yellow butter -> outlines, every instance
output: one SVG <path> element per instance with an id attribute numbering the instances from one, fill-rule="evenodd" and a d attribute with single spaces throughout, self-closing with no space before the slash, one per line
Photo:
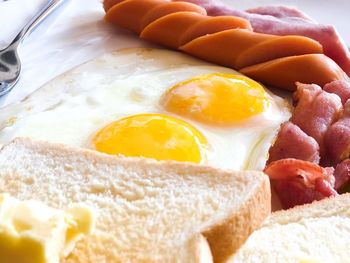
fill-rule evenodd
<path id="1" fill-rule="evenodd" d="M 92 210 L 86 206 L 78 204 L 73 205 L 65 211 L 49 207 L 43 203 L 31 200 L 27 201 L 20 201 L 6 194 L 0 194 L 0 261 L 4 263 L 58 263 L 61 257 L 67 256 L 72 250 L 75 244 L 82 236 L 91 232 L 94 225 L 94 215 Z"/>

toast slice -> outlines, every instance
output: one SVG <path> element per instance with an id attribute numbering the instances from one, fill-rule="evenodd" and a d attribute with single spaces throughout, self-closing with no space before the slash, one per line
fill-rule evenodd
<path id="1" fill-rule="evenodd" d="M 288 262 L 298 263 L 305 262 L 324 262 L 341 263 L 350 261 L 350 194 L 344 194 L 339 196 L 314 202 L 315 203 L 295 207 L 291 209 L 273 213 L 260 229 L 256 231 L 250 236 L 245 244 L 229 262 Z"/>
<path id="2" fill-rule="evenodd" d="M 97 212 L 96 230 L 93 234 L 80 241 L 69 257 L 62 261 L 67 263 L 124 262 L 212 262 L 222 262 L 237 250 L 270 213 L 270 191 L 268 177 L 261 172 L 241 172 L 225 171 L 204 166 L 173 162 L 160 162 L 149 159 L 117 157 L 77 148 L 20 138 L 1 148 L 0 154 L 0 192 L 6 192 L 22 200 L 31 199 L 42 201 L 55 208 L 63 209 L 73 202 L 82 202 L 94 208 Z"/>

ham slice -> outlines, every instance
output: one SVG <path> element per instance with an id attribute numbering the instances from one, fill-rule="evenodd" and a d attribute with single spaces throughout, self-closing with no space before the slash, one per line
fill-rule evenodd
<path id="1" fill-rule="evenodd" d="M 325 135 L 325 139 L 324 139 L 327 152 L 327 156 L 330 160 L 333 165 L 338 163 L 344 159 L 349 158 L 350 152 L 350 100 L 348 100 L 344 106 L 344 110 L 341 118 L 336 122 L 330 126 Z"/>
<path id="2" fill-rule="evenodd" d="M 319 42 L 323 47 L 325 55 L 329 56 L 331 58 L 350 76 L 350 52 L 342 39 L 334 27 L 329 25 L 324 25 L 316 23 L 300 12 L 293 11 L 284 7 L 263 7 L 249 10 L 249 12 L 238 10 L 234 8 L 226 6 L 214 0 L 186 0 L 187 2 L 191 2 L 199 5 L 205 8 L 209 16 L 218 16 L 227 15 L 238 16 L 249 20 L 255 32 L 277 35 L 297 35 L 309 37 Z"/>
<path id="3" fill-rule="evenodd" d="M 282 159 L 268 164 L 264 171 L 270 178 L 275 191 L 279 198 L 284 209 L 290 208 L 296 205 L 300 205 L 308 203 L 328 197 L 338 195 L 334 188 L 335 177 L 333 176 L 334 168 L 323 168 L 317 164 L 295 159 Z"/>
<path id="4" fill-rule="evenodd" d="M 320 146 L 320 150 L 321 158 L 323 158 L 325 153 L 324 137 L 331 124 L 339 118 L 342 110 L 342 105 L 339 96 L 323 91 L 318 85 L 312 84 L 308 85 L 299 83 L 296 85 L 298 86 L 297 90 L 293 95 L 297 103 L 297 105 L 292 116 L 291 121 L 298 126 L 308 135 L 314 138 Z"/>
<path id="5" fill-rule="evenodd" d="M 282 124 L 275 143 L 270 149 L 269 154 L 269 158 L 268 163 L 282 159 L 289 158 L 293 158 L 316 163 L 320 162 L 319 146 L 315 140 L 311 137 L 304 133 L 299 127 L 294 124 L 290 122 L 285 122 L 287 123 Z"/>
<path id="6" fill-rule="evenodd" d="M 283 209 L 288 209 L 293 207 L 297 205 L 301 205 L 311 203 L 314 201 L 322 199 L 326 197 L 313 189 L 307 188 L 298 182 L 289 180 L 279 180 L 281 181 L 272 182 L 272 185 L 280 201 L 281 205 Z"/>
<path id="7" fill-rule="evenodd" d="M 292 7 L 284 6 L 261 6 L 263 7 L 259 7 L 246 10 L 246 12 L 256 14 L 272 16 L 278 18 L 293 18 L 304 19 L 304 20 L 309 22 L 316 23 L 315 21 L 306 14 L 296 8 Z"/>
<path id="8" fill-rule="evenodd" d="M 345 104 L 348 99 L 350 99 L 350 81 L 348 80 L 337 80 L 332 82 L 331 82 L 324 85 L 323 90 L 327 92 L 337 94 L 341 99 L 342 104 Z"/>
<path id="9" fill-rule="evenodd" d="M 347 159 L 345 160 L 336 166 L 334 174 L 335 180 L 335 189 L 338 191 L 340 191 L 350 183 L 350 159 Z"/>

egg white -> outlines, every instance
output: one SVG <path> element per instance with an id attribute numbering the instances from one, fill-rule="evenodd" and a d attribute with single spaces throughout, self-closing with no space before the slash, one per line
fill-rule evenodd
<path id="1" fill-rule="evenodd" d="M 218 127 L 197 122 L 165 111 L 159 101 L 164 92 L 175 84 L 202 74 L 213 73 L 223 73 L 240 74 L 235 71 L 227 68 L 216 66 L 173 51 L 139 48 L 141 49 L 129 49 L 108 54 L 78 67 L 55 79 L 33 94 L 20 104 L 9 106 L 2 110 L 0 117 L 1 124 L 0 137 L 0 144 L 7 143 L 16 137 L 22 136 L 88 148 L 92 147 L 90 142 L 91 138 L 99 129 L 116 120 L 126 116 L 143 113 L 164 113 L 185 120 L 199 130 L 206 138 L 208 142 L 207 157 L 207 164 L 212 166 L 237 170 L 253 169 L 262 170 L 268 157 L 268 151 L 281 123 L 290 118 L 290 108 L 285 100 L 268 92 L 271 96 L 271 106 L 263 113 L 236 125 L 228 127 Z"/>

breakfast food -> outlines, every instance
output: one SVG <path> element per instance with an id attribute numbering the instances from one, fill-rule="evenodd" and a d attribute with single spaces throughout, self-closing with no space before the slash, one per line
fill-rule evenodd
<path id="1" fill-rule="evenodd" d="M 244 74 L 268 85 L 295 91 L 295 82 L 314 83 L 322 86 L 333 81 L 347 79 L 346 73 L 331 59 L 323 54 L 323 45 L 308 37 L 292 35 L 282 36 L 254 32 L 248 21 L 244 24 L 240 18 L 227 16 L 220 17 L 205 15 L 205 9 L 187 11 L 192 4 L 185 2 L 175 2 L 164 0 L 127 0 L 106 4 L 106 14 L 105 19 L 110 23 L 124 27 L 138 34 L 142 38 L 167 47 L 180 50 L 202 59 L 239 70 Z M 152 15 L 152 19 L 147 18 Z"/>
<path id="2" fill-rule="evenodd" d="M 252 231 L 258 227 L 270 212 L 270 193 L 268 177 L 261 172 L 229 172 L 204 166 L 165 161 L 159 162 L 150 159 L 130 158 L 122 158 L 93 151 L 25 139 L 17 139 L 0 150 L 0 192 L 6 192 L 21 200 L 35 199 L 57 209 L 65 209 L 74 202 L 81 202 L 93 208 L 97 215 L 94 232 L 80 240 L 70 255 L 61 262 L 90 262 L 176 262 L 211 262 L 211 255 L 215 262 L 222 262 L 240 247 Z"/>
<path id="3" fill-rule="evenodd" d="M 344 41 L 335 28 L 331 25 L 324 25 L 317 22 L 296 8 L 284 6 L 264 6 L 251 9 L 244 11 L 237 9 L 232 6 L 223 5 L 220 1 L 212 0 L 185 0 L 185 2 L 190 2 L 203 7 L 209 16 L 232 16 L 244 18 L 250 22 L 254 32 L 275 35 L 295 35 L 304 36 L 318 41 L 323 47 L 324 54 L 333 60 L 350 76 L 350 52 Z M 116 3 L 122 1 L 105 0 L 105 2 L 109 2 L 109 8 Z"/>
<path id="4" fill-rule="evenodd" d="M 173 51 L 150 49 L 130 49 L 107 54 L 60 76 L 19 104 L 9 106 L 0 112 L 0 143 L 5 144 L 21 135 L 44 140 L 17 139 L 0 150 L 0 192 L 7 192 L 19 199 L 0 196 L 0 257 L 0 262 L 10 256 L 15 263 L 20 263 L 29 253 L 15 246 L 7 246 L 8 240 L 22 238 L 22 229 L 31 244 L 38 245 L 42 250 L 30 254 L 31 261 L 38 263 L 36 256 L 47 262 L 77 263 L 82 262 L 225 262 L 234 252 L 233 262 L 306 261 L 310 260 L 347 261 L 349 252 L 344 241 L 349 233 L 349 195 L 338 196 L 350 183 L 349 90 L 347 54 L 335 31 L 318 25 L 303 13 L 291 8 L 261 8 L 239 13 L 243 16 L 210 16 L 218 12 L 233 11 L 204 0 L 190 2 L 158 0 L 105 0 L 106 21 L 134 31 L 142 38 L 239 71 L 212 65 Z M 270 181 L 284 208 L 320 200 L 310 205 L 270 215 Z M 272 94 L 269 85 L 294 92 L 293 116 L 287 100 Z M 93 215 L 80 207 L 69 208 L 73 202 L 85 202 L 97 213 L 96 231 L 85 237 L 80 236 L 91 231 Z M 291 16 L 302 25 L 267 28 L 270 18 L 277 25 L 292 21 Z M 217 168 L 250 169 L 263 171 L 236 172 L 221 170 Z M 327 37 L 320 37 L 319 28 L 327 29 Z M 43 219 L 46 214 L 53 215 L 48 221 Z M 288 35 L 290 29 L 299 35 Z M 53 144 L 46 141 L 64 143 Z"/>
<path id="5" fill-rule="evenodd" d="M 113 24 L 125 27 L 140 35 L 140 37 L 165 46 L 178 49 L 205 60 L 237 69 L 242 73 L 264 83 L 272 86 L 295 91 L 293 95 L 295 107 L 291 119 L 282 125 L 276 140 L 269 152 L 269 159 L 264 170 L 269 176 L 284 208 L 306 203 L 335 195 L 350 182 L 350 173 L 345 172 L 348 164 L 350 138 L 346 125 L 348 121 L 347 111 L 344 105 L 349 95 L 350 80 L 346 73 L 350 72 L 350 57 L 347 49 L 333 27 L 319 25 L 310 18 L 296 9 L 284 7 L 272 7 L 258 8 L 242 12 L 209 0 L 171 1 L 150 0 L 144 1 L 135 0 L 111 1 L 105 0 L 106 19 Z M 241 22 L 223 23 L 220 28 L 215 22 L 223 17 Z M 188 11 L 186 7 L 190 3 L 203 7 L 207 14 L 201 9 Z M 125 11 L 133 15 L 134 19 L 125 23 Z M 150 20 L 146 18 L 157 9 L 157 15 Z M 240 19 L 247 19 L 245 25 Z M 149 23 L 141 23 L 146 19 Z M 335 144 L 332 139 L 338 140 Z"/>
<path id="6" fill-rule="evenodd" d="M 329 162 L 333 164 L 336 164 L 348 158 L 350 154 L 350 121 L 349 117 L 350 113 L 350 101 L 347 101 L 344 106 L 341 116 L 334 122 L 329 127 L 324 135 L 324 146 L 328 154 Z"/>
<path id="7" fill-rule="evenodd" d="M 21 201 L 7 194 L 0 194 L 0 254 L 1 262 L 32 263 L 59 263 L 60 260 L 68 256 L 74 248 L 76 242 L 80 240 L 84 235 L 89 234 L 93 231 L 95 218 L 92 210 L 87 206 L 80 204 L 76 204 L 72 205 L 65 211 L 49 207 L 41 202 L 30 200 Z"/>
<path id="8" fill-rule="evenodd" d="M 350 97 L 350 81 L 338 80 L 340 81 L 334 81 L 323 86 L 322 89 L 327 92 L 337 94 L 341 99 L 343 106 Z"/>
<path id="9" fill-rule="evenodd" d="M 268 151 L 277 133 L 280 124 L 290 118 L 290 110 L 287 101 L 273 94 L 260 84 L 230 69 L 206 63 L 177 52 L 157 49 L 136 48 L 123 50 L 102 56 L 75 69 L 52 81 L 19 104 L 6 107 L 0 113 L 0 144 L 6 144 L 16 137 L 23 136 L 87 148 L 113 154 L 121 154 L 129 156 L 142 156 L 151 158 L 194 162 L 211 166 L 239 170 L 249 169 L 262 170 L 268 157 Z"/>
<path id="10" fill-rule="evenodd" d="M 349 196 L 337 196 L 350 182 L 348 114 L 349 82 L 345 72 L 346 62 L 332 53 L 325 41 L 298 35 L 275 34 L 257 33 L 255 25 L 243 18 L 228 16 L 208 16 L 207 12 L 215 12 L 209 1 L 203 7 L 189 2 L 157 0 L 113 0 L 104 2 L 107 21 L 126 28 L 155 43 L 183 51 L 203 59 L 236 69 L 240 72 L 205 63 L 176 52 L 151 49 L 131 49 L 105 55 L 57 78 L 19 104 L 6 107 L 1 113 L 0 143 L 7 143 L 20 135 L 64 144 L 18 139 L 7 145 L 0 152 L 0 193 L 5 191 L 22 200 L 37 199 L 53 207 L 41 206 L 41 209 L 59 213 L 58 223 L 70 216 L 57 212 L 65 210 L 74 202 L 85 202 L 99 214 L 94 233 L 79 240 L 73 250 L 68 239 L 68 250 L 63 239 L 69 226 L 60 227 L 56 237 L 51 236 L 38 243 L 52 252 L 40 251 L 37 255 L 53 261 L 72 262 L 224 262 L 239 249 L 234 262 L 320 260 L 319 255 L 331 261 L 336 249 L 341 249 L 335 260 L 347 259 L 348 250 L 341 240 L 350 231 L 337 235 L 330 233 L 348 225 L 349 215 L 341 209 L 347 209 Z M 272 215 L 260 230 L 256 230 L 270 212 L 270 187 L 267 175 L 284 208 L 330 197 L 334 199 Z M 280 21 L 292 16 L 309 23 L 311 19 L 297 10 L 277 8 L 257 8 L 249 12 L 275 17 Z M 292 91 L 295 109 L 291 118 L 289 105 L 255 80 Z M 12 199 L 4 213 L 17 226 L 10 212 L 26 201 Z M 25 253 L 0 248 L 0 259 L 8 252 L 17 263 Z M 337 240 L 324 248 L 312 238 L 330 238 Z M 224 171 L 217 168 L 264 170 L 264 172 L 240 172 Z M 79 222 L 86 217 L 91 220 L 91 215 L 78 213 Z M 21 226 L 28 225 L 27 218 L 21 214 Z M 153 158 L 157 160 L 128 158 L 124 156 Z M 11 238 L 0 234 L 0 243 Z M 77 232 L 66 234 L 75 241 Z M 5 220 L 5 231 L 12 225 Z M 290 243 L 301 240 L 300 247 Z M 42 221 L 42 226 L 56 233 Z M 281 233 L 290 239 L 277 238 Z M 246 244 L 247 237 L 255 231 Z M 26 203 L 29 212 L 33 208 Z M 239 73 L 251 76 L 253 80 Z"/>
<path id="11" fill-rule="evenodd" d="M 253 233 L 241 249 L 228 262 L 234 263 L 243 262 L 260 262 L 264 263 L 279 262 L 329 262 L 340 263 L 349 261 L 350 212 L 350 194 L 346 194 L 335 197 L 284 211 L 274 212 L 264 223 L 261 228 Z"/>
<path id="12" fill-rule="evenodd" d="M 293 96 L 296 101 L 296 105 L 290 122 L 284 124 L 281 128 L 277 137 L 276 141 L 269 151 L 269 156 L 268 165 L 264 170 L 270 172 L 275 170 L 280 171 L 278 176 L 274 175 L 272 183 L 282 202 L 284 208 L 288 208 L 300 204 L 307 203 L 327 197 L 335 195 L 343 189 L 350 181 L 350 174 L 346 171 L 349 164 L 347 160 L 349 157 L 349 148 L 348 131 L 346 127 L 347 119 L 347 102 L 344 106 L 340 97 L 334 93 L 329 93 L 314 84 L 309 85 L 297 83 L 298 88 Z M 314 173 L 315 169 L 323 172 L 319 173 Z M 290 173 L 280 172 L 284 169 Z M 270 167 L 270 163 L 274 163 Z"/>
<path id="13" fill-rule="evenodd" d="M 295 82 L 306 83 L 313 83 L 322 86 L 332 82 L 344 79 L 347 79 L 343 71 L 338 67 L 336 63 L 323 54 L 307 54 L 309 55 L 292 56 L 274 60 L 247 67 L 240 70 L 240 72 L 254 79 L 276 87 L 281 87 L 292 91 L 296 90 Z"/>
<path id="14" fill-rule="evenodd" d="M 334 146 L 330 138 L 334 136 L 345 138 L 341 122 L 333 126 L 341 114 L 343 107 L 337 98 L 338 93 L 345 101 L 348 95 L 339 88 L 347 84 L 346 75 L 333 60 L 322 54 L 323 48 L 319 42 L 303 36 L 280 36 L 256 33 L 246 19 L 229 16 L 208 17 L 205 9 L 192 3 L 155 0 L 105 1 L 106 20 L 134 31 L 144 37 L 171 47 L 209 56 L 209 60 L 240 69 L 260 80 L 266 79 L 266 83 L 292 90 L 296 89 L 295 98 L 297 106 L 289 123 L 290 110 L 283 100 L 273 95 L 258 83 L 225 68 L 212 66 L 172 52 L 149 50 L 148 58 L 145 50 L 132 50 L 127 54 L 122 52 L 90 63 L 55 81 L 32 96 L 21 105 L 11 106 L 3 110 L 3 124 L 0 134 L 0 143 L 7 143 L 17 136 L 24 136 L 88 148 L 111 154 L 119 154 L 169 160 L 185 161 L 238 170 L 251 169 L 263 170 L 269 153 L 268 163 L 281 160 L 265 171 L 281 170 L 285 165 L 308 169 L 315 166 L 299 160 L 335 167 L 341 161 L 346 159 L 347 140 L 339 140 L 341 146 Z M 322 188 L 301 182 L 298 173 L 274 176 L 273 184 L 285 208 L 336 194 L 338 182 L 347 182 L 350 177 L 344 172 L 333 174 L 330 168 L 328 173 L 316 182 L 322 182 Z M 326 87 L 337 95 L 332 95 L 314 85 L 302 84 L 295 85 L 296 80 L 308 83 L 313 82 Z M 82 71 L 93 68 L 94 74 L 86 76 Z M 53 98 L 44 103 L 42 97 L 49 95 Z M 275 136 L 281 123 L 282 127 L 275 142 Z M 65 91 L 59 92 L 66 82 L 68 86 Z M 290 14 L 291 9 L 284 9 L 285 14 Z M 312 178 L 318 178 L 320 174 L 315 174 Z M 114 64 L 124 64 L 116 68 Z"/>
<path id="15" fill-rule="evenodd" d="M 335 94 L 328 93 L 324 91 L 317 85 L 308 85 L 297 83 L 298 89 L 293 95 L 294 99 L 297 103 L 290 121 L 299 127 L 308 135 L 316 140 L 320 148 L 320 157 L 325 159 L 325 152 L 326 152 L 323 141 L 325 135 L 331 124 L 337 120 L 341 110 L 342 110 L 342 106 L 340 98 Z"/>
<path id="16" fill-rule="evenodd" d="M 324 198 L 338 195 L 337 188 L 339 178 L 336 179 L 333 166 L 324 168 L 314 163 L 292 158 L 286 158 L 269 163 L 263 171 L 269 175 L 274 189 L 278 196 L 283 208 L 285 209 L 293 207 L 297 205 L 309 203 L 313 202 L 315 200 L 320 200 Z M 347 179 L 348 175 L 344 174 L 340 174 Z"/>
<path id="17" fill-rule="evenodd" d="M 319 146 L 316 140 L 312 137 L 308 135 L 300 128 L 292 122 L 289 121 L 282 124 L 279 131 L 277 138 L 273 145 L 269 151 L 269 156 L 268 163 L 282 159 L 291 158 L 317 163 L 320 161 Z"/>

